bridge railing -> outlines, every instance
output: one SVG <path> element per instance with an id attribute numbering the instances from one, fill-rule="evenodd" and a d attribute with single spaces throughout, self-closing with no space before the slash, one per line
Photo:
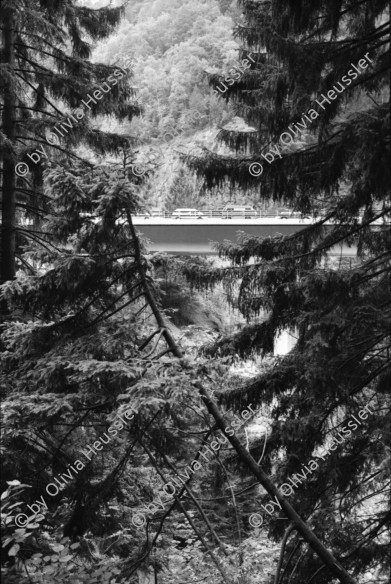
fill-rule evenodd
<path id="1" fill-rule="evenodd" d="M 197 211 L 205 217 L 210 218 L 227 218 L 227 214 L 235 218 L 245 218 L 249 216 L 249 213 L 244 210 L 239 210 L 231 212 L 213 209 L 201 209 Z M 279 212 L 275 210 L 257 212 L 256 210 L 256 214 L 251 213 L 251 218 L 272 217 L 279 217 Z M 172 218 L 172 212 L 164 211 L 152 211 L 144 214 L 152 216 L 153 217 L 166 218 Z"/>
<path id="2" fill-rule="evenodd" d="M 227 211 L 218 210 L 212 209 L 201 209 L 197 211 L 205 217 L 210 218 L 225 218 L 228 214 L 236 218 L 237 216 L 238 218 L 242 217 L 244 218 L 248 216 L 248 212 L 242 211 L 236 211 L 228 213 Z M 166 212 L 153 211 L 149 213 L 151 217 L 172 218 L 172 212 Z M 255 218 L 262 216 L 273 216 L 276 214 L 274 213 L 269 214 L 265 213 L 261 215 L 257 212 L 251 215 Z"/>
<path id="3" fill-rule="evenodd" d="M 221 210 L 207 209 L 205 210 L 200 210 L 203 216 L 208 217 L 210 218 L 215 217 L 221 218 L 222 214 Z"/>

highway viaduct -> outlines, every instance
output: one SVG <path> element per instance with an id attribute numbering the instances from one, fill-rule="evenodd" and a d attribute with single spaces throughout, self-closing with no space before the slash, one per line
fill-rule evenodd
<path id="1" fill-rule="evenodd" d="M 222 243 L 225 239 L 237 243 L 237 232 L 242 231 L 248 234 L 263 237 L 273 236 L 278 234 L 285 235 L 290 235 L 313 223 L 313 219 L 283 219 L 279 218 L 229 219 L 212 218 L 196 219 L 180 219 L 157 217 L 140 217 L 135 216 L 133 220 L 136 230 L 148 240 L 147 249 L 151 252 L 164 252 L 179 255 L 217 255 L 217 250 L 213 247 L 212 242 Z M 356 256 L 356 248 L 338 245 L 331 251 L 331 255 Z"/>
<path id="2" fill-rule="evenodd" d="M 280 234 L 285 235 L 290 235 L 313 223 L 312 219 L 283 219 L 279 218 L 231 219 L 208 218 L 200 219 L 179 219 L 155 217 L 144 218 L 135 216 L 133 222 L 137 231 L 147 239 L 147 248 L 149 252 L 163 252 L 179 255 L 218 255 L 211 242 L 222 242 L 226 240 L 237 241 L 237 231 L 242 231 L 248 234 L 264 237 Z M 288 331 L 282 331 L 275 340 L 274 355 L 283 355 L 289 352 L 294 346 L 296 342 L 295 336 Z M 330 255 L 348 257 L 356 256 L 356 248 L 345 245 L 339 245 L 333 248 Z"/>

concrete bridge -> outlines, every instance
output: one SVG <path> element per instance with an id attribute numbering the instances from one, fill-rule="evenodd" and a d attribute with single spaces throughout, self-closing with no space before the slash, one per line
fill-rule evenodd
<path id="1" fill-rule="evenodd" d="M 264 237 L 280 234 L 285 235 L 290 235 L 313 223 L 313 219 L 286 219 L 266 217 L 262 218 L 246 219 L 241 218 L 235 219 L 206 218 L 202 219 L 179 219 L 156 217 L 143 218 L 135 216 L 133 222 L 137 231 L 149 240 L 148 250 L 152 252 L 163 252 L 181 255 L 216 255 L 217 253 L 210 242 L 222 242 L 226 239 L 237 243 L 237 232 L 242 231 L 248 234 Z M 357 248 L 337 245 L 332 251 L 332 255 L 355 256 Z"/>

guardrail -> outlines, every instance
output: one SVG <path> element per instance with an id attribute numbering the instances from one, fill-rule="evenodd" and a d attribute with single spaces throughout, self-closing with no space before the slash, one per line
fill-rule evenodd
<path id="1" fill-rule="evenodd" d="M 249 213 L 244 211 L 225 211 L 212 209 L 208 209 L 204 210 L 196 210 L 205 217 L 210 218 L 227 218 L 228 215 L 234 218 L 243 218 L 250 217 Z M 267 212 L 269 211 L 258 212 L 256 211 L 254 215 L 251 211 L 251 218 L 272 217 L 278 217 L 279 213 L 275 211 Z M 141 213 L 141 215 L 150 215 L 151 217 L 172 218 L 172 212 L 154 211 L 151 212 Z"/>

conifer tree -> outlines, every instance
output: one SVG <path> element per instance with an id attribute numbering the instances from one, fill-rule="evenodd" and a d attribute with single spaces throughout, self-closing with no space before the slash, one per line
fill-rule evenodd
<path id="1" fill-rule="evenodd" d="M 390 347 L 390 208 L 389 7 L 387 2 L 257 2 L 241 1 L 246 22 L 235 31 L 243 43 L 242 58 L 251 54 L 256 62 L 224 93 L 252 128 L 244 133 L 224 131 L 221 137 L 236 150 L 236 157 L 222 157 L 211 153 L 203 159 L 188 157 L 187 161 L 211 189 L 229 182 L 233 188 L 258 188 L 261 201 L 270 198 L 303 213 L 314 212 L 319 220 L 288 237 L 259 238 L 243 234 L 238 242 L 219 245 L 220 256 L 232 260 L 231 268 L 212 269 L 196 264 L 185 269 L 190 281 L 199 288 L 208 288 L 216 282 L 225 282 L 231 295 L 237 284 L 239 307 L 250 323 L 236 335 L 222 340 L 210 351 L 212 355 L 271 353 L 277 333 L 288 329 L 298 338 L 294 349 L 254 380 L 221 395 L 221 403 L 239 409 L 250 403 L 271 405 L 273 424 L 263 468 L 296 510 L 350 574 L 339 581 L 354 581 L 376 566 L 379 583 L 387 580 L 387 527 L 390 523 L 389 478 L 384 461 L 389 457 L 390 445 L 386 428 L 389 423 Z M 331 563 L 323 563 L 312 552 L 310 539 L 301 540 L 292 514 L 289 522 L 280 521 L 284 515 L 278 510 L 270 520 L 272 533 L 282 540 L 281 557 L 275 582 L 334 582 Z M 348 261 L 332 256 L 341 247 L 353 246 L 356 256 Z M 238 453 L 258 477 L 263 476 L 237 447 Z M 222 78 L 211 77 L 211 84 L 218 94 Z"/>
<path id="2" fill-rule="evenodd" d="M 131 136 L 101 132 L 91 122 L 99 115 L 111 114 L 129 121 L 138 110 L 124 69 L 89 62 L 90 41 L 103 38 L 112 31 L 121 14 L 121 9 L 90 10 L 71 2 L 2 2 L 1 9 L 4 25 L 3 102 L 2 106 L 4 147 L 3 180 L 2 281 L 1 380 L 5 409 L 3 438 L 6 450 L 2 488 L 15 481 L 31 487 L 22 493 L 26 506 L 41 496 L 50 480 L 66 472 L 66 491 L 48 500 L 49 526 L 59 540 L 64 535 L 75 538 L 88 531 L 109 533 L 118 522 L 112 515 L 101 517 L 98 512 L 118 495 L 116 488 L 133 449 L 123 440 L 109 447 L 103 465 L 97 460 L 70 471 L 81 447 L 96 439 L 125 410 L 123 400 L 139 409 L 139 398 L 126 393 L 155 366 L 153 359 L 168 352 L 182 356 L 157 302 L 149 265 L 132 223 L 132 216 L 145 202 L 139 188 L 142 180 L 131 171 L 134 160 Z M 20 536 L 12 523 L 6 538 L 11 557 L 29 561 L 40 537 L 46 538 L 48 527 L 35 526 Z M 86 146 L 95 152 L 95 158 L 82 159 L 76 146 Z M 122 162 L 109 163 L 96 155 L 123 154 Z M 65 577 L 64 573 L 48 570 L 46 578 Z M 20 164 L 28 165 L 29 172 L 23 177 Z M 27 548 L 15 543 L 19 538 L 27 540 Z M 34 226 L 30 229 L 25 220 L 34 216 Z M 153 314 L 158 328 L 147 319 Z M 146 418 L 153 409 L 147 404 Z M 97 581 L 92 573 L 90 583 Z"/>
<path id="3" fill-rule="evenodd" d="M 101 153 L 112 151 L 129 144 L 125 137 L 104 133 L 91 126 L 90 119 L 100 114 L 115 114 L 118 118 L 131 120 L 138 109 L 129 99 L 132 93 L 124 70 L 90 61 L 91 41 L 102 39 L 109 35 L 118 23 L 124 10 L 120 7 L 95 10 L 78 5 L 74 0 L 36 0 L 32 2 L 4 0 L 0 8 L 3 44 L 1 69 L 2 85 L 2 142 L 3 146 L 1 282 L 15 278 L 15 258 L 20 252 L 20 246 L 26 244 L 26 239 L 35 238 L 33 231 L 27 234 L 18 223 L 21 212 L 36 218 L 45 214 L 45 198 L 41 189 L 44 163 L 53 156 L 78 159 L 73 147 L 83 143 Z"/>
<path id="4" fill-rule="evenodd" d="M 369 163 L 364 178 L 359 174 L 362 145 L 351 126 L 341 145 L 330 158 L 328 135 L 331 123 L 351 124 L 333 117 L 316 127 L 314 143 L 310 131 L 303 142 L 310 144 L 309 153 L 296 151 L 265 167 L 261 193 L 303 208 L 315 191 L 335 223 L 315 226 L 291 238 L 261 241 L 247 236 L 239 245 L 221 246 L 221 253 L 234 261 L 231 269 L 214 271 L 201 261 L 186 272 L 200 288 L 222 280 L 230 284 L 230 295 L 240 281 L 239 308 L 253 322 L 237 336 L 219 342 L 205 362 L 174 361 L 166 352 L 179 355 L 156 303 L 150 266 L 132 226 L 132 213 L 145 203 L 131 168 L 132 149 L 124 154 L 123 164 L 102 163 L 98 168 L 86 168 L 81 161 L 56 157 L 32 186 L 42 214 L 41 228 L 29 231 L 29 246 L 18 253 L 27 272 L 14 281 L 11 269 L 1 291 L 12 316 L 3 328 L 3 378 L 6 396 L 5 410 L 6 480 L 17 478 L 33 487 L 23 493 L 31 505 L 54 476 L 70 483 L 53 498 L 48 499 L 46 532 L 80 538 L 89 530 L 98 549 L 91 567 L 87 549 L 81 549 L 82 570 L 65 556 L 66 571 L 50 566 L 44 581 L 68 582 L 70 578 L 92 584 L 121 576 L 126 583 L 147 560 L 157 571 L 166 561 L 168 547 L 182 515 L 207 552 L 201 557 L 191 549 L 200 565 L 209 556 L 210 580 L 229 583 L 233 548 L 222 544 L 232 520 L 238 541 L 249 529 L 240 513 L 269 503 L 268 495 L 255 495 L 247 505 L 240 503 L 229 479 L 231 470 L 247 479 L 251 471 L 270 491 L 297 473 L 295 490 L 281 489 L 308 525 L 290 511 L 286 518 L 278 508 L 269 523 L 272 535 L 282 539 L 281 558 L 275 579 L 276 583 L 331 582 L 333 574 L 350 583 L 375 564 L 379 567 L 379 582 L 384 575 L 387 514 L 384 502 L 386 484 L 386 390 L 388 359 L 387 236 L 380 223 L 369 229 L 377 202 L 385 198 L 384 162 L 373 179 L 374 151 L 367 151 Z M 265 69 L 282 77 L 292 68 L 288 97 L 281 97 L 287 119 L 311 86 L 300 86 L 300 77 L 320 72 L 295 61 L 294 39 L 314 21 L 316 42 L 325 52 L 329 43 L 319 44 L 319 20 L 338 34 L 338 10 L 331 11 L 321 3 L 293 5 L 247 2 L 243 4 L 250 26 L 242 31 L 256 63 L 226 94 L 261 122 L 259 133 L 282 131 L 280 106 L 269 99 L 262 101 L 252 83 Z M 261 469 L 252 461 L 261 455 L 259 443 L 249 445 L 249 454 L 235 437 L 231 442 L 239 456 L 228 450 L 194 474 L 182 463 L 197 458 L 201 447 L 225 425 L 204 388 L 220 389 L 226 380 L 214 355 L 233 351 L 242 355 L 260 350 L 270 353 L 276 331 L 297 328 L 298 342 L 293 352 L 246 386 L 220 393 L 220 404 L 242 409 L 249 404 L 270 404 L 274 421 Z M 247 168 L 257 160 L 258 128 L 249 136 L 233 136 L 236 145 L 247 144 L 255 159 L 192 161 L 210 183 L 229 180 L 240 186 L 256 182 Z M 82 449 L 93 443 L 130 404 L 138 412 L 129 429 L 77 473 L 69 470 Z M 363 20 L 360 5 L 339 7 L 341 13 L 352 6 L 353 17 L 342 25 L 361 44 L 364 28 L 378 27 L 384 4 L 371 5 Z M 317 456 L 330 446 L 329 435 L 337 435 L 337 426 L 368 404 L 375 411 L 323 460 Z M 351 268 L 333 264 L 326 253 L 337 239 L 358 239 L 361 256 Z M 181 486 L 173 499 L 160 509 L 156 502 L 157 487 L 165 481 L 189 474 L 192 485 Z M 360 95 L 359 130 L 369 136 L 388 132 L 384 123 L 375 124 L 365 96 Z M 7 544 L 22 562 L 30 561 L 36 544 L 31 535 L 13 533 Z M 70 3 L 37 2 L 55 28 L 65 6 L 64 24 L 72 23 Z M 89 145 L 114 151 L 132 141 L 92 130 Z M 138 530 L 131 521 L 131 511 L 150 509 L 145 528 Z M 199 388 L 217 425 L 211 425 L 193 389 Z M 204 493 L 211 483 L 220 502 L 213 501 L 205 514 Z M 378 85 L 381 90 L 381 65 L 384 49 L 375 49 Z M 182 562 L 177 582 L 198 576 L 196 570 L 184 572 Z M 157 320 L 158 329 L 142 318 L 149 306 Z M 53 535 L 42 544 L 43 554 L 53 554 Z M 366 193 L 365 222 L 360 217 L 362 205 L 353 203 Z M 373 517 L 368 517 L 365 500 L 376 501 Z M 318 468 L 305 470 L 306 463 L 316 457 Z M 312 534 L 317 534 L 316 555 L 311 552 Z M 303 156 L 300 173 L 291 161 Z M 342 175 L 347 186 L 335 196 Z M 102 562 L 95 561 L 102 549 L 109 551 Z M 16 550 L 19 538 L 25 537 L 28 545 Z M 333 168 L 334 183 L 322 168 Z M 306 173 L 320 168 L 318 180 Z M 226 496 L 224 476 L 233 496 Z M 334 556 L 346 571 L 332 565 Z M 312 55 L 305 46 L 301 51 L 307 59 Z M 60 6 L 59 18 L 49 11 Z M 24 579 L 18 582 L 31 582 L 30 570 Z M 87 125 L 80 138 L 90 134 Z M 263 323 L 256 318 L 263 311 Z"/>

